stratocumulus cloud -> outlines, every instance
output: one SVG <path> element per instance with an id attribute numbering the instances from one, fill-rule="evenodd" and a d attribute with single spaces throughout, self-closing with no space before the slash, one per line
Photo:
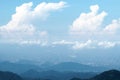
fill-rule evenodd
<path id="1" fill-rule="evenodd" d="M 52 45 L 57 46 L 63 45 L 66 46 L 71 46 L 72 49 L 76 50 L 80 50 L 86 48 L 87 49 L 91 49 L 102 48 L 106 49 L 116 47 L 114 46 L 119 46 L 120 45 L 120 41 L 115 41 L 117 42 L 111 41 L 100 41 L 94 40 L 80 41 L 72 41 L 60 40 L 62 41 L 58 41 L 52 42 Z"/>

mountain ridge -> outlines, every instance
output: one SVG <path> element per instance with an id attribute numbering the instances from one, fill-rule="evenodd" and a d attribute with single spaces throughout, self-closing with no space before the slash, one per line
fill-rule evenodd
<path id="1" fill-rule="evenodd" d="M 12 72 L 4 71 L 0 71 L 0 80 L 23 80 L 22 77 L 21 77 L 18 75 Z"/>
<path id="2" fill-rule="evenodd" d="M 117 69 L 113 69 L 111 70 L 105 71 L 91 78 L 87 79 L 75 78 L 75 77 L 69 80 L 120 80 L 120 71 L 116 70 Z"/>

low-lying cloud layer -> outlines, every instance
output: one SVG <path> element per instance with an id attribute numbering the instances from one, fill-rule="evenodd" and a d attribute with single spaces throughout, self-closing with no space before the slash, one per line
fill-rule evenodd
<path id="1" fill-rule="evenodd" d="M 81 41 L 83 42 L 79 41 L 70 41 L 60 40 L 62 41 L 57 41 L 52 43 L 52 45 L 58 46 L 56 45 L 62 45 L 67 46 L 65 45 L 70 46 L 71 46 L 72 49 L 77 50 L 85 48 L 89 49 L 102 48 L 107 48 L 105 49 L 110 48 L 117 46 L 119 46 L 120 45 L 120 41 L 116 42 L 104 41 L 99 41 L 93 40 Z"/>

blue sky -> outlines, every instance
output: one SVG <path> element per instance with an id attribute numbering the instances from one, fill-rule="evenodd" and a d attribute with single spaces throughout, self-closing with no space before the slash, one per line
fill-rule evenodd
<path id="1" fill-rule="evenodd" d="M 61 10 L 53 12 L 50 13 L 50 17 L 49 15 L 48 18 L 44 21 L 36 23 L 37 26 L 36 27 L 41 29 L 43 30 L 47 30 L 51 35 L 58 36 L 58 35 L 61 36 L 65 36 L 65 38 L 68 34 L 69 36 L 69 28 L 71 24 L 72 26 L 73 21 L 77 18 L 78 18 L 81 13 L 84 12 L 86 13 L 90 11 L 89 7 L 92 5 L 96 5 L 95 4 L 99 5 L 99 12 L 103 11 L 103 10 L 107 12 L 108 14 L 104 19 L 103 24 L 101 25 L 106 25 L 110 24 L 113 19 L 118 19 L 119 17 L 119 9 L 118 11 L 119 6 L 119 2 L 118 0 L 114 1 L 108 1 L 100 0 L 102 1 L 94 0 L 96 1 L 86 0 L 85 1 L 83 0 L 74 1 L 66 0 L 63 2 L 66 2 L 68 7 L 66 7 Z M 61 0 L 44 0 L 46 1 L 38 0 L 34 1 L 30 0 L 26 0 L 18 1 L 19 0 L 8 2 L 10 3 L 6 3 L 9 1 L 4 0 L 4 1 L 2 0 L 0 3 L 0 7 L 4 9 L 1 9 L 0 11 L 1 13 L 0 18 L 1 16 L 0 20 L 0 24 L 1 26 L 7 24 L 11 19 L 11 14 L 12 16 L 15 12 L 16 5 L 17 6 L 19 6 L 23 4 L 24 3 L 33 2 L 33 7 L 34 7 L 40 3 L 43 2 L 58 2 Z M 39 26 L 41 27 L 38 27 Z"/>
<path id="2" fill-rule="evenodd" d="M 34 54 L 34 56 L 32 60 L 41 60 L 48 61 L 44 58 L 48 57 L 48 59 L 54 59 L 51 61 L 55 62 L 57 58 L 60 58 L 60 61 L 67 61 L 71 60 L 81 62 L 79 61 L 85 62 L 94 61 L 97 56 L 101 55 L 102 58 L 106 59 L 106 57 L 111 58 L 113 54 L 114 56 L 114 51 L 119 53 L 120 40 L 119 36 L 120 34 L 119 29 L 120 31 L 120 13 L 119 9 L 120 5 L 119 6 L 120 1 L 118 0 L 107 1 L 103 0 L 70 0 L 62 0 L 64 1 L 58 0 L 17 0 L 8 2 L 7 0 L 1 0 L 0 3 L 0 36 L 0 50 L 1 60 L 7 60 L 25 59 L 27 56 L 29 61 L 30 60 Z M 115 62 L 119 59 L 117 58 L 119 54 L 116 54 L 114 58 L 111 62 Z M 63 48 L 64 53 L 59 53 L 59 51 Z M 85 54 L 80 60 L 79 57 L 84 54 L 80 53 L 85 53 Z M 91 58 L 89 60 L 88 56 L 90 52 L 90 54 Z M 98 51 L 103 54 L 97 54 Z M 54 51 L 59 54 L 52 53 Z M 8 52 L 12 53 L 12 55 L 8 54 Z M 29 52 L 29 48 L 33 48 L 30 50 Z M 105 54 L 103 53 L 107 53 L 107 55 Z M 13 48 L 10 47 L 12 46 Z M 36 52 L 35 54 L 33 53 Z M 43 54 L 38 54 L 41 53 Z M 14 57 L 16 56 L 17 58 Z M 116 59 L 115 61 L 113 60 Z"/>

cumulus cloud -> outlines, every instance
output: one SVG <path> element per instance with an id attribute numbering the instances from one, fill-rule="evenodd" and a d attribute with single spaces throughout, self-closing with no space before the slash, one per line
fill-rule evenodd
<path id="1" fill-rule="evenodd" d="M 104 11 L 102 11 L 102 12 L 98 14 L 99 6 L 97 5 L 94 5 L 90 6 L 90 8 L 91 12 L 87 13 L 81 13 L 79 17 L 75 20 L 70 28 L 70 33 L 73 34 L 84 34 L 93 33 L 93 34 L 99 30 L 100 29 L 100 25 L 101 25 L 104 19 L 104 17 L 108 14 Z"/>
<path id="2" fill-rule="evenodd" d="M 106 26 L 103 31 L 106 33 L 111 34 L 118 34 L 120 29 L 120 19 L 116 20 L 113 20 L 112 23 Z"/>
<path id="3" fill-rule="evenodd" d="M 26 3 L 23 4 L 17 7 L 16 6 L 16 10 L 15 14 L 13 14 L 11 19 L 6 25 L 0 26 L 0 38 L 4 40 L 21 40 L 19 41 L 23 40 L 38 39 L 38 40 L 42 38 L 48 34 L 47 31 L 43 31 L 37 30 L 37 28 L 33 25 L 33 21 L 41 20 L 45 20 L 50 14 L 51 11 L 54 11 L 64 8 L 66 3 L 61 1 L 62 2 L 56 3 L 49 3 L 43 2 L 39 4 L 35 7 L 33 9 L 33 4 L 32 2 Z M 40 41 L 36 42 L 39 43 L 39 42 Z"/>
<path id="4" fill-rule="evenodd" d="M 107 16 L 107 12 L 103 11 L 100 13 L 98 13 L 99 9 L 99 6 L 97 5 L 93 5 L 91 6 L 90 7 L 90 12 L 86 13 L 81 13 L 79 17 L 75 20 L 73 21 L 72 26 L 71 24 L 69 31 L 70 29 L 70 34 L 73 36 L 78 36 L 76 37 L 82 39 L 87 40 L 91 39 L 98 40 L 107 40 L 112 41 L 114 40 L 119 41 L 120 38 L 118 38 L 120 34 L 119 29 L 120 31 L 120 19 L 116 19 L 112 20 L 112 22 L 110 24 L 103 26 L 103 22 L 105 17 Z M 106 46 L 108 44 L 109 46 L 109 43 L 105 43 Z"/>

